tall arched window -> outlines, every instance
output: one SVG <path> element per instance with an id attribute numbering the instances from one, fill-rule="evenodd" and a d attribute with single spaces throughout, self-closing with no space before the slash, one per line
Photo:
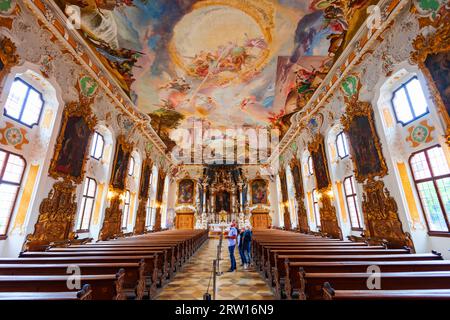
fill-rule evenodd
<path id="1" fill-rule="evenodd" d="M 42 94 L 25 81 L 19 78 L 16 78 L 11 87 L 4 109 L 4 115 L 30 128 L 39 124 L 43 108 L 44 102 Z"/>
<path id="2" fill-rule="evenodd" d="M 128 191 L 127 189 L 125 193 L 124 206 L 122 218 L 122 229 L 126 229 L 127 228 L 129 212 L 130 210 L 130 203 L 131 197 L 129 189 Z"/>
<path id="3" fill-rule="evenodd" d="M 153 172 L 150 176 L 149 181 L 149 190 L 148 197 L 146 205 L 146 219 L 145 226 L 148 227 L 151 225 L 151 217 L 152 211 L 151 202 L 152 192 L 152 188 Z"/>
<path id="4" fill-rule="evenodd" d="M 313 161 L 311 156 L 309 156 L 308 159 L 308 171 L 309 175 L 313 175 L 314 173 Z"/>
<path id="5" fill-rule="evenodd" d="M 93 159 L 99 160 L 102 158 L 104 150 L 105 141 L 103 135 L 96 131 L 95 130 L 94 135 L 92 141 L 90 155 Z"/>
<path id="6" fill-rule="evenodd" d="M 320 211 L 319 207 L 317 190 L 313 188 L 312 193 L 313 207 L 314 215 L 316 222 L 317 229 L 318 227 L 319 229 L 321 225 L 320 215 Z"/>
<path id="7" fill-rule="evenodd" d="M 361 218 L 357 203 L 358 202 L 357 197 L 355 185 L 353 176 L 350 176 L 344 179 L 344 190 L 351 224 L 351 228 L 356 231 L 361 231 L 362 227 Z"/>
<path id="8" fill-rule="evenodd" d="M 423 90 L 417 77 L 413 77 L 405 83 L 401 85 L 398 89 L 394 91 L 393 96 L 391 100 L 397 122 L 402 124 L 404 126 L 421 117 L 429 112 L 427 102 Z"/>
<path id="9" fill-rule="evenodd" d="M 82 200 L 79 213 L 79 217 L 77 227 L 77 231 L 82 231 L 84 232 L 89 231 L 91 219 L 95 203 L 96 194 L 97 188 L 97 184 L 95 180 L 91 178 L 86 177 L 84 185 Z"/>
<path id="10" fill-rule="evenodd" d="M 336 137 L 336 145 L 338 156 L 342 159 L 346 158 L 349 154 L 348 147 L 347 138 L 344 132 L 342 130 Z"/>
<path id="11" fill-rule="evenodd" d="M 135 167 L 135 160 L 133 156 L 131 156 L 129 161 L 128 174 L 129 176 L 133 176 Z"/>
<path id="12" fill-rule="evenodd" d="M 25 160 L 19 155 L 0 149 L 0 239 L 4 239 L 6 236 L 19 191 L 26 165 Z"/>
<path id="13" fill-rule="evenodd" d="M 450 230 L 449 216 L 450 212 L 450 172 L 446 158 L 442 149 L 439 145 L 430 148 L 422 150 L 413 154 L 410 158 L 409 162 L 415 184 L 420 200 L 430 234 L 436 234 L 443 233 L 448 234 Z"/>

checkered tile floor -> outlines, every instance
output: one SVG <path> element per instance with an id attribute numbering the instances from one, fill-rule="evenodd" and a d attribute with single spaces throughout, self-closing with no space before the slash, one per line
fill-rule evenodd
<path id="1" fill-rule="evenodd" d="M 216 239 L 209 239 L 191 259 L 161 291 L 157 295 L 157 300 L 202 300 L 210 281 L 213 260 L 216 256 L 216 251 L 219 241 Z M 230 266 L 227 243 L 224 239 L 222 250 L 222 258 L 220 266 L 221 271 L 224 271 L 223 275 L 218 277 L 216 300 L 270 300 L 274 299 L 273 293 L 257 272 L 252 269 L 244 270 L 240 265 L 240 258 L 237 249 L 235 252 L 235 256 L 238 263 L 238 271 L 231 273 L 226 272 Z M 212 295 L 212 279 L 210 285 L 210 292 Z"/>

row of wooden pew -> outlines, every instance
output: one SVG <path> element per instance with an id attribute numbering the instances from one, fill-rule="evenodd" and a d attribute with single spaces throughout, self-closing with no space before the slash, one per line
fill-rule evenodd
<path id="1" fill-rule="evenodd" d="M 372 299 L 450 299 L 450 261 L 442 258 L 441 254 L 436 252 L 421 254 L 411 253 L 409 248 L 397 249 L 390 249 L 385 246 L 376 246 L 361 242 L 355 242 L 326 238 L 315 235 L 276 230 L 254 230 L 252 252 L 255 265 L 272 288 L 279 299 L 310 299 L 343 300 Z"/>
<path id="2" fill-rule="evenodd" d="M 153 299 L 158 289 L 171 279 L 176 271 L 188 260 L 207 238 L 208 234 L 202 230 L 172 230 L 80 245 L 73 245 L 62 247 L 49 247 L 44 251 L 22 252 L 18 258 L 0 258 L 0 299 L 15 300 L 69 300 L 74 299 L 89 300 L 100 300 Z"/>

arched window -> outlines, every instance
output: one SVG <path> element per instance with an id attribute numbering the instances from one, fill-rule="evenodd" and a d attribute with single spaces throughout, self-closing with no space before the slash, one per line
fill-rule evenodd
<path id="1" fill-rule="evenodd" d="M 15 205 L 21 184 L 24 171 L 25 171 L 26 163 L 24 159 L 19 155 L 0 149 L 0 239 L 4 239 L 7 233 L 11 218 Z"/>
<path id="2" fill-rule="evenodd" d="M 344 179 L 344 189 L 346 200 L 348 210 L 352 229 L 356 231 L 362 231 L 362 226 L 360 213 L 358 209 L 357 202 L 357 197 L 355 185 L 353 176 L 350 176 Z"/>
<path id="3" fill-rule="evenodd" d="M 131 156 L 130 159 L 129 163 L 128 174 L 129 176 L 133 176 L 135 167 L 135 160 L 133 156 Z"/>
<path id="4" fill-rule="evenodd" d="M 151 225 L 151 219 L 152 209 L 151 204 L 152 188 L 153 172 L 150 176 L 149 181 L 149 192 L 147 201 L 146 206 L 146 219 L 145 226 L 148 227 Z"/>
<path id="5" fill-rule="evenodd" d="M 394 91 L 393 96 L 391 101 L 394 111 L 395 116 L 398 123 L 400 123 L 404 126 L 421 117 L 429 112 L 427 102 L 423 90 L 417 77 L 413 77 L 405 83 L 401 85 L 398 89 Z"/>
<path id="6" fill-rule="evenodd" d="M 417 192 L 418 192 L 422 208 L 426 218 L 427 224 L 430 234 L 449 233 L 450 229 L 449 219 L 450 209 L 450 172 L 446 158 L 442 149 L 439 145 L 414 153 L 410 158 L 409 163 L 413 176 Z"/>
<path id="7" fill-rule="evenodd" d="M 4 109 L 4 115 L 30 128 L 39 124 L 43 108 L 44 102 L 42 94 L 26 82 L 19 78 L 16 78 L 11 87 Z"/>
<path id="8" fill-rule="evenodd" d="M 342 130 L 336 137 L 336 146 L 338 155 L 341 159 L 345 158 L 349 155 L 347 138 L 344 132 Z"/>
<path id="9" fill-rule="evenodd" d="M 308 159 L 308 171 L 309 175 L 313 175 L 314 173 L 313 161 L 311 156 L 309 156 Z"/>
<path id="10" fill-rule="evenodd" d="M 95 130 L 94 135 L 92 140 L 90 156 L 95 159 L 100 160 L 102 158 L 104 150 L 104 146 L 105 142 L 103 135 L 102 135 L 96 131 Z"/>
<path id="11" fill-rule="evenodd" d="M 128 190 L 126 190 L 125 195 L 124 206 L 122 218 L 122 229 L 127 229 L 129 210 L 130 212 L 130 191 Z"/>
<path id="12" fill-rule="evenodd" d="M 91 178 L 86 177 L 84 185 L 82 200 L 79 213 L 79 217 L 77 227 L 77 232 L 84 231 L 82 232 L 89 231 L 91 219 L 95 203 L 96 194 L 97 188 L 97 184 L 95 180 Z"/>
<path id="13" fill-rule="evenodd" d="M 320 227 L 320 222 L 321 224 L 320 217 L 320 213 L 318 199 L 317 190 L 313 188 L 312 193 L 313 206 L 314 216 L 316 221 L 316 225 L 319 229 Z"/>

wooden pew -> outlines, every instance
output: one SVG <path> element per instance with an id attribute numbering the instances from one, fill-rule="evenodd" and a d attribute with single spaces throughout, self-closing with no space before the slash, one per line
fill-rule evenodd
<path id="1" fill-rule="evenodd" d="M 408 290 L 334 290 L 328 282 L 326 282 L 323 287 L 323 300 L 409 300 L 450 300 L 450 289 L 430 289 Z"/>
<path id="2" fill-rule="evenodd" d="M 68 275 L 72 274 L 71 267 L 79 267 L 80 275 L 93 275 L 114 274 L 119 268 L 124 270 L 123 288 L 124 293 L 129 297 L 140 301 L 147 293 L 149 298 L 152 296 L 150 290 L 146 290 L 145 267 L 145 263 L 142 259 L 139 263 L 102 263 L 80 264 L 2 264 L 0 262 L 0 275 L 4 276 L 25 275 L 33 276 L 36 275 Z"/>
<path id="3" fill-rule="evenodd" d="M 299 276 L 298 270 L 302 270 L 307 273 L 363 273 L 368 271 L 370 266 L 377 266 L 381 272 L 413 272 L 436 271 L 450 271 L 450 261 L 446 260 L 428 260 L 406 261 L 347 261 L 311 262 L 296 262 L 292 263 L 287 260 L 285 262 L 285 287 L 286 297 L 289 299 L 297 297 L 301 286 L 301 280 Z"/>
<path id="4" fill-rule="evenodd" d="M 368 290 L 367 283 L 368 279 L 371 274 L 365 273 L 307 273 L 300 269 L 299 274 L 301 285 L 298 298 L 302 300 L 307 299 L 315 300 L 323 298 L 323 286 L 325 282 L 329 282 L 332 287 L 336 290 Z M 450 272 L 446 271 L 430 272 L 391 272 L 381 273 L 381 290 L 405 290 L 428 289 L 446 289 L 450 288 Z"/>
<path id="5" fill-rule="evenodd" d="M 75 291 L 59 292 L 0 292 L 0 300 L 9 300 L 7 301 L 15 300 L 19 300 L 23 301 L 27 300 L 32 301 L 40 300 L 38 301 L 70 300 L 92 300 L 92 291 L 89 284 L 85 284 L 80 291 L 76 292 Z"/>
<path id="6" fill-rule="evenodd" d="M 125 263 L 137 263 L 144 262 L 145 276 L 146 280 L 149 280 L 147 285 L 151 297 L 155 295 L 157 283 L 159 282 L 158 273 L 158 255 L 149 255 L 147 256 L 89 256 L 61 257 L 51 257 L 29 258 L 0 258 L 0 264 L 46 264 L 68 264 L 75 265 L 103 263 L 111 263 L 119 266 Z"/>
<path id="7" fill-rule="evenodd" d="M 39 276 L 0 276 L 0 292 L 66 292 L 69 290 L 67 285 L 70 280 L 68 276 L 43 275 Z M 81 275 L 80 277 L 81 285 L 90 284 L 92 291 L 92 300 L 126 300 L 122 285 L 125 271 L 122 268 L 117 274 L 105 275 Z"/>

